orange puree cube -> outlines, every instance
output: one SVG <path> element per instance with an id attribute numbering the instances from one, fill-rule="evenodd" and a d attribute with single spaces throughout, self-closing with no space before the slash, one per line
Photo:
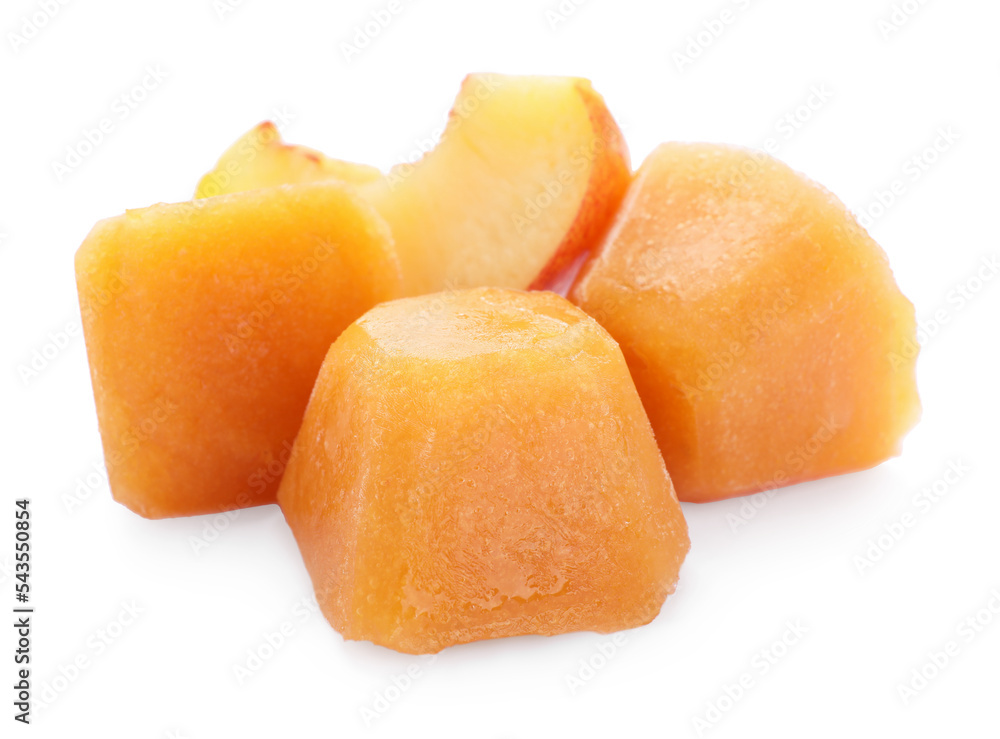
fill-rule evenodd
<path id="1" fill-rule="evenodd" d="M 388 229 L 372 208 L 342 184 L 303 184 L 223 196 L 182 204 L 158 205 L 99 222 L 76 254 L 76 272 L 88 355 L 111 490 L 116 499 L 144 517 L 156 518 L 206 513 L 272 502 L 323 357 L 340 332 L 375 303 L 398 296 L 401 277 Z"/>
<path id="2" fill-rule="evenodd" d="M 899 291 L 884 253 L 833 194 L 772 158 L 736 148 L 704 144 L 667 144 L 653 152 L 639 171 L 605 240 L 579 275 L 569 297 L 602 324 L 621 345 L 681 501 L 703 502 L 747 494 L 801 481 L 868 468 L 899 452 L 901 439 L 919 418 L 920 408 L 914 376 L 916 326 L 913 306 Z"/>
<path id="3" fill-rule="evenodd" d="M 528 634 L 549 635 L 578 630 L 607 632 L 639 626 L 653 619 L 674 587 L 689 544 L 686 525 L 640 401 L 617 345 L 595 321 L 554 293 L 479 288 L 395 301 L 374 308 L 342 333 L 324 362 L 280 489 L 278 500 L 296 537 L 325 615 L 343 636 L 419 655 L 473 640 Z"/>

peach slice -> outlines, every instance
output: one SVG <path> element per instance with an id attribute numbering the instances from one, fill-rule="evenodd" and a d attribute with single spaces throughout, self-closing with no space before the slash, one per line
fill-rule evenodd
<path id="1" fill-rule="evenodd" d="M 97 223 L 76 254 L 76 272 L 89 362 L 111 490 L 117 501 L 150 518 L 199 514 L 273 502 L 280 477 L 319 368 L 330 345 L 345 327 L 377 302 L 399 296 L 401 276 L 388 229 L 368 203 L 339 183 L 317 183 L 271 188 L 137 210 Z"/>
<path id="2" fill-rule="evenodd" d="M 298 542 L 325 616 L 346 639 L 366 640 L 407 653 L 431 653 L 456 643 L 523 634 L 549 635 L 578 630 L 609 632 L 643 625 L 655 617 L 675 584 L 689 545 L 686 525 L 643 408 L 617 345 L 595 321 L 554 293 L 479 288 L 394 301 L 375 307 L 346 330 L 330 349 L 315 387 L 277 497 Z"/>
<path id="3" fill-rule="evenodd" d="M 417 163 L 399 165 L 385 177 L 360 187 L 387 221 L 395 238 L 409 294 L 488 285 L 517 288 L 545 286 L 599 239 L 628 186 L 630 175 L 628 153 L 622 134 L 603 101 L 586 80 L 564 77 L 472 75 L 464 81 L 439 146 Z"/>
<path id="4" fill-rule="evenodd" d="M 265 121 L 242 136 L 224 153 L 212 171 L 205 175 L 198 184 L 195 197 L 202 198 L 280 185 L 335 180 L 357 185 L 369 183 L 382 178 L 382 173 L 374 167 L 332 159 L 317 151 L 303 146 L 283 144 L 279 131 L 271 121 Z"/>
<path id="5" fill-rule="evenodd" d="M 599 321 L 618 340 L 624 352 L 681 500 L 702 502 L 752 493 L 801 481 L 868 468 L 899 452 L 901 439 L 919 418 L 920 406 L 914 376 L 916 326 L 913 305 L 899 292 L 885 254 L 834 195 L 771 157 L 726 146 L 668 144 L 657 149 L 642 166 L 605 241 L 579 275 L 569 297 Z"/>

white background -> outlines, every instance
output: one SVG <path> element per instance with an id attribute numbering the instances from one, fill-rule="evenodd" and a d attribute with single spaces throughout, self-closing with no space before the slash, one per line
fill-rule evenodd
<path id="1" fill-rule="evenodd" d="M 5 614 L 13 602 L 13 501 L 18 496 L 33 500 L 34 691 L 55 702 L 35 711 L 31 729 L 12 725 L 13 629 L 2 628 L 2 736 L 217 737 L 464 736 L 698 736 L 693 719 L 709 717 L 709 704 L 728 708 L 704 736 L 998 736 L 1000 613 L 968 641 L 958 625 L 987 606 L 1000 581 L 1000 498 L 997 481 L 1000 278 L 987 281 L 969 301 L 958 297 L 986 256 L 997 255 L 1000 8 L 993 0 L 906 0 L 912 14 L 887 37 L 878 25 L 893 13 L 891 0 L 654 2 L 590 0 L 553 28 L 545 12 L 558 3 L 410 0 L 367 48 L 347 62 L 341 46 L 382 2 L 245 1 L 223 15 L 212 0 L 68 2 L 23 45 L 11 37 L 46 3 L 6 0 L 0 16 L 0 280 L 3 498 L 0 520 L 0 590 Z M 112 501 L 106 484 L 76 299 L 72 254 L 95 221 L 132 207 L 190 198 L 197 180 L 242 131 L 283 109 L 285 139 L 384 168 L 403 160 L 439 128 L 463 77 L 470 70 L 590 76 L 625 129 L 635 165 L 661 140 L 710 140 L 757 146 L 775 136 L 781 158 L 828 186 L 859 212 L 898 179 L 904 190 L 871 226 L 926 327 L 919 367 L 924 419 L 906 440 L 903 455 L 871 471 L 784 489 L 749 516 L 742 500 L 686 508 L 693 543 L 677 590 L 653 624 L 631 632 L 604 665 L 598 647 L 610 638 L 587 633 L 502 640 L 449 649 L 432 662 L 341 639 L 318 614 L 296 618 L 312 590 L 294 542 L 276 506 L 242 512 L 198 555 L 190 543 L 214 525 L 210 517 L 147 522 Z M 905 706 L 897 688 L 950 640 L 959 653 Z M 53 169 L 100 119 L 111 117 L 114 130 L 60 180 Z M 876 564 L 859 573 L 857 557 L 907 511 L 916 521 Z M 294 634 L 241 685 L 233 671 L 287 620 Z M 725 8 L 734 20 L 682 70 L 675 55 Z M 809 631 L 763 675 L 761 653 L 796 620 Z M 912 162 L 948 127 L 959 137 L 916 180 Z M 120 99 L 157 66 L 168 76 L 124 117 Z M 778 122 L 807 102 L 815 85 L 833 94 L 793 128 Z M 926 510 L 912 500 L 935 483 L 946 494 Z M 725 691 L 746 672 L 755 684 L 733 703 Z M 581 660 L 600 667 L 573 693 L 567 677 L 581 678 Z M 390 706 L 367 726 L 362 713 L 388 694 Z M 143 611 L 132 624 L 115 627 L 123 603 Z M 415 664 L 420 676 L 400 692 L 392 681 Z M 37 376 L 23 377 L 36 352 L 49 356 Z M 953 485 L 942 481 L 951 464 L 969 467 Z M 76 675 L 65 668 L 81 655 L 88 666 Z"/>

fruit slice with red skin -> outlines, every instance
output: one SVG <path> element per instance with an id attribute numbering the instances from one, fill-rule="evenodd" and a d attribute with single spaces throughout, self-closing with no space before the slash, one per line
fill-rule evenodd
<path id="1" fill-rule="evenodd" d="M 319 376 L 279 492 L 279 502 L 300 547 L 324 614 L 341 635 L 417 654 L 479 639 L 585 630 L 608 632 L 640 626 L 654 618 L 674 586 L 689 545 L 687 528 L 640 401 L 617 345 L 597 323 L 555 293 L 479 288 L 394 301 L 377 306 L 346 330 L 331 348 Z"/>
<path id="2" fill-rule="evenodd" d="M 622 134 L 603 101 L 587 80 L 565 77 L 482 75 L 471 75 L 464 81 L 439 145 L 416 164 L 397 165 L 386 177 L 361 186 L 361 192 L 373 203 L 392 228 L 410 294 L 488 285 L 517 288 L 545 287 L 600 238 L 628 186 L 631 175 L 627 149 Z"/>
<path id="3" fill-rule="evenodd" d="M 76 254 L 76 270 L 89 362 L 111 490 L 116 499 L 144 517 L 156 518 L 207 513 L 272 502 L 320 365 L 331 343 L 347 325 L 376 303 L 398 296 L 401 278 L 388 229 L 369 204 L 341 183 L 315 183 L 271 188 L 137 210 L 97 223 Z"/>
<path id="4" fill-rule="evenodd" d="M 917 351 L 914 309 L 896 285 L 885 254 L 838 199 L 823 188 L 765 154 L 709 144 L 665 144 L 644 162 L 605 240 L 578 277 L 569 297 L 606 327 L 622 346 L 681 500 L 703 502 L 753 493 L 801 481 L 869 468 L 899 452 L 902 438 L 921 415 L 914 370 Z"/>
<path id="5" fill-rule="evenodd" d="M 198 185 L 195 197 L 200 198 L 270 187 L 282 184 L 295 184 L 333 180 L 359 185 L 381 179 L 382 173 L 376 168 L 329 158 L 320 152 L 301 145 L 291 145 L 283 143 L 279 132 L 272 122 L 266 120 L 242 136 L 223 154 L 213 169 L 202 178 Z"/>

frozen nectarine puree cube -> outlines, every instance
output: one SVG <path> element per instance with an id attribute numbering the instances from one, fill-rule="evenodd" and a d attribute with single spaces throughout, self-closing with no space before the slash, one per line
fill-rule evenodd
<path id="1" fill-rule="evenodd" d="M 398 296 L 401 275 L 386 226 L 369 205 L 340 184 L 310 184 L 272 188 L 172 205 L 158 205 L 97 223 L 76 254 L 76 269 L 85 337 L 111 490 L 116 500 L 151 518 L 197 514 L 271 502 L 324 356 L 340 332 L 375 303 Z"/>
<path id="2" fill-rule="evenodd" d="M 898 290 L 885 254 L 834 195 L 770 157 L 726 146 L 670 144 L 658 148 L 641 167 L 605 240 L 580 275 L 569 296 L 608 329 L 622 346 L 681 501 L 709 501 L 870 467 L 899 452 L 901 439 L 917 420 L 920 409 L 914 374 L 915 319 L 913 306 Z"/>
<path id="3" fill-rule="evenodd" d="M 596 322 L 555 294 L 477 288 L 397 301 L 379 305 L 347 329 L 331 348 L 319 376 L 277 497 L 296 537 L 325 615 L 344 638 L 370 641 L 408 653 L 431 653 L 450 645 L 486 638 L 587 630 L 609 632 L 650 622 L 674 587 L 689 544 L 686 526 L 640 401 L 617 345 Z"/>

